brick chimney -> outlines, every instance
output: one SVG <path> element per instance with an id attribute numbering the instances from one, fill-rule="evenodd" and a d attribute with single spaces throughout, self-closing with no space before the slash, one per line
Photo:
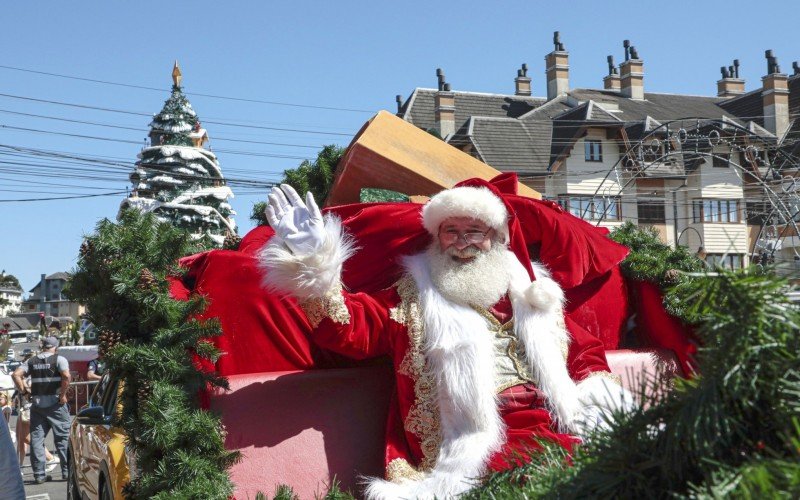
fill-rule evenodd
<path id="1" fill-rule="evenodd" d="M 444 140 L 455 133 L 455 107 L 454 94 L 451 90 L 450 84 L 446 83 L 444 73 L 441 68 L 437 68 L 436 72 L 438 81 L 438 90 L 435 96 L 435 128 Z"/>
<path id="2" fill-rule="evenodd" d="M 515 95 L 522 96 L 531 96 L 532 93 L 531 88 L 531 78 L 527 76 L 528 69 L 527 64 L 523 63 L 520 68 L 517 72 L 517 76 L 515 79 Z"/>
<path id="3" fill-rule="evenodd" d="M 718 97 L 732 97 L 740 95 L 745 92 L 745 81 L 739 77 L 739 60 L 735 59 L 732 66 L 724 67 L 723 65 L 720 69 L 722 77 L 721 79 L 717 81 Z"/>
<path id="4" fill-rule="evenodd" d="M 767 50 L 764 55 L 767 59 L 768 67 L 767 75 L 762 78 L 762 99 L 764 120 L 765 128 L 774 134 L 780 139 L 789 127 L 789 103 L 788 74 L 781 73 L 777 57 L 776 58 L 771 50 Z"/>
<path id="5" fill-rule="evenodd" d="M 618 69 L 615 65 L 613 55 L 607 55 L 608 71 L 608 75 L 603 78 L 604 89 L 608 90 L 612 90 L 619 91 L 621 87 L 621 83 Z"/>
<path id="6" fill-rule="evenodd" d="M 638 53 L 635 47 L 631 45 L 629 40 L 624 40 L 623 45 L 625 52 L 625 61 L 620 65 L 621 81 L 621 94 L 629 98 L 634 99 L 643 100 L 644 96 L 643 77 L 644 79 L 643 66 L 643 61 L 639 58 Z"/>
<path id="7" fill-rule="evenodd" d="M 561 95 L 566 94 L 569 90 L 569 73 L 568 54 L 560 40 L 560 34 L 557 30 L 553 35 L 554 50 L 545 56 L 547 81 L 547 99 L 551 100 Z"/>

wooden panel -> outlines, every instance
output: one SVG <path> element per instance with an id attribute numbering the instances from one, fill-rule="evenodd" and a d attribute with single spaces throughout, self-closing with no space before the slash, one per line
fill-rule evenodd
<path id="1" fill-rule="evenodd" d="M 385 111 L 381 111 L 364 125 L 351 143 L 345 155 L 340 162 L 326 206 L 359 203 L 360 189 L 365 188 L 377 188 L 394 190 L 411 196 L 430 196 L 459 182 L 471 178 L 490 179 L 502 173 L 411 124 Z M 540 200 L 541 195 L 536 191 L 520 183 L 518 187 L 519 194 Z"/>

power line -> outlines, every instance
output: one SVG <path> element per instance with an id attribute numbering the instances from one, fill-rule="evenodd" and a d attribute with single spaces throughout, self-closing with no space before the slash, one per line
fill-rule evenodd
<path id="1" fill-rule="evenodd" d="M 202 97 L 225 100 L 263 104 L 292 107 L 332 111 L 336 111 L 360 113 L 374 113 L 374 110 L 369 110 L 305 104 L 277 101 L 245 98 L 190 92 L 186 92 L 188 95 Z M 152 91 L 163 93 L 165 89 L 108 81 L 41 71 L 15 67 L 0 65 L 0 68 L 10 70 L 29 73 L 74 80 L 136 89 Z"/>
<path id="2" fill-rule="evenodd" d="M 143 144 L 141 142 L 121 139 L 70 133 L 36 129 L 0 124 L 0 128 L 21 131 L 45 134 L 64 136 L 84 139 L 140 145 Z M 218 152 L 236 155 L 253 156 L 286 159 L 306 160 L 310 158 L 300 156 L 258 152 L 223 149 L 217 149 L 214 151 Z"/>
<path id="3" fill-rule="evenodd" d="M 76 199 L 98 197 L 109 196 L 113 196 L 126 193 L 126 191 L 119 191 L 117 192 L 112 192 L 97 194 L 80 195 L 59 197 L 43 198 L 15 199 L 10 200 L 8 199 L 0 199 L 0 203 L 15 202 L 29 202 L 46 201 L 63 200 Z"/>
<path id="4" fill-rule="evenodd" d="M 119 125 L 89 121 L 71 119 L 46 115 L 19 112 L 2 109 L 0 109 L 0 113 L 43 119 L 72 123 L 81 124 L 111 128 L 134 131 L 147 134 L 147 130 L 143 128 L 123 126 Z M 304 145 L 300 144 L 280 143 L 239 139 L 214 136 L 214 141 L 236 142 L 257 144 L 282 146 L 304 148 L 320 149 L 324 146 Z"/>
<path id="5" fill-rule="evenodd" d="M 147 117 L 152 119 L 153 114 L 138 112 L 95 106 L 58 101 L 0 93 L 0 97 L 22 100 L 69 107 L 81 109 L 85 109 Z M 202 120 L 203 122 L 217 125 L 244 128 L 280 131 L 312 134 L 350 137 L 353 134 L 301 129 L 250 125 L 238 123 L 220 121 Z"/>

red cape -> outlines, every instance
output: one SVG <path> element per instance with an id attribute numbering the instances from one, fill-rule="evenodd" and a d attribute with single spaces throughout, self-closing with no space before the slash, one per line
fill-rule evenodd
<path id="1" fill-rule="evenodd" d="M 261 285 L 262 276 L 256 261 L 258 252 L 274 233 L 268 226 L 259 226 L 244 237 L 237 251 L 215 250 L 185 258 L 180 263 L 189 270 L 182 282 L 172 283 L 175 297 L 196 293 L 205 294 L 211 303 L 203 316 L 220 318 L 224 334 L 212 341 L 225 353 L 215 367 L 221 375 L 342 366 L 353 363 L 316 347 L 310 340 L 311 327 L 294 300 L 267 292 Z M 581 328 L 602 341 L 606 349 L 618 349 L 629 314 L 628 289 L 618 265 L 627 255 L 629 249 L 607 238 L 607 229 L 594 226 L 566 212 L 556 203 L 518 196 L 515 192 L 516 177 L 505 174 L 491 181 L 492 190 L 502 197 L 510 211 L 513 224 L 511 248 L 522 258 L 528 255 L 546 265 L 554 278 L 565 290 L 567 301 L 566 315 L 571 328 Z M 420 216 L 421 205 L 413 203 L 370 203 L 340 206 L 324 210 L 340 217 L 347 232 L 353 236 L 359 249 L 345 264 L 342 276 L 343 283 L 350 291 L 373 292 L 391 286 L 401 275 L 400 257 L 420 252 L 430 244 L 432 238 L 423 228 Z M 680 329 L 667 332 L 667 347 L 686 350 L 686 334 Z M 658 335 L 650 333 L 652 347 L 664 347 Z M 683 362 L 686 353 L 676 352 Z M 485 186 L 485 181 L 474 181 Z"/>

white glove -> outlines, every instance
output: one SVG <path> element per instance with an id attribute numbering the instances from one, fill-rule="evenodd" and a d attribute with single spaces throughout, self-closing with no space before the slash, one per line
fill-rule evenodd
<path id="1" fill-rule="evenodd" d="M 311 192 L 307 193 L 306 204 L 293 188 L 285 183 L 279 187 L 273 187 L 268 197 L 269 201 L 265 211 L 268 221 L 278 236 L 282 238 L 288 248 L 296 255 L 310 255 L 316 252 L 322 245 L 326 237 L 323 218 Z"/>

